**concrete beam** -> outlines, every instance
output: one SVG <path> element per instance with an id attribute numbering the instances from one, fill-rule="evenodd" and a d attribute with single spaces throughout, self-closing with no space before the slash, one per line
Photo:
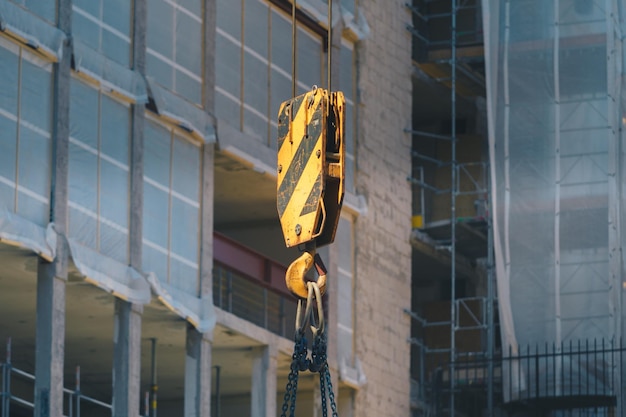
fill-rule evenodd
<path id="1" fill-rule="evenodd" d="M 212 348 L 212 335 L 207 333 L 199 333 L 191 324 L 187 325 L 185 369 L 184 400 L 184 417 L 210 417 L 211 413 L 211 390 Z"/>
<path id="2" fill-rule="evenodd" d="M 139 415 L 141 363 L 141 341 L 142 307 L 117 298 L 115 298 L 114 335 L 113 334 L 114 343 L 113 372 L 112 378 L 113 384 L 113 415 L 121 417 L 134 417 Z"/>
<path id="3" fill-rule="evenodd" d="M 277 416 L 277 405 L 276 401 L 277 389 L 277 351 L 276 346 L 270 346 L 255 348 L 252 352 L 253 357 L 252 364 L 251 412 L 249 416 L 254 417 Z"/>

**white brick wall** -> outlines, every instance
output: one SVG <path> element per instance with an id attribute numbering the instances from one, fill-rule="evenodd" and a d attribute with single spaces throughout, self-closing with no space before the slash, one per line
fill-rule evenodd
<path id="1" fill-rule="evenodd" d="M 405 5 L 405 0 L 361 0 L 360 5 L 371 28 L 371 36 L 357 45 L 358 73 L 358 86 L 360 94 L 357 148 L 357 192 L 367 197 L 368 213 L 358 218 L 356 226 L 356 349 L 369 382 L 356 395 L 355 416 L 410 416 L 409 379 L 410 351 L 407 339 L 410 334 L 410 322 L 403 310 L 411 305 L 411 251 L 409 241 L 411 218 L 411 192 L 406 178 L 411 168 L 411 138 L 403 129 L 411 127 L 411 37 L 405 27 L 410 21 L 410 14 Z"/>

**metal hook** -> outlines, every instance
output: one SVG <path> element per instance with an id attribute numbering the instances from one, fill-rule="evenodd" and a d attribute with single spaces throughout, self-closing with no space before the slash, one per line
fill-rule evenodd
<path id="1" fill-rule="evenodd" d="M 306 274 L 314 264 L 319 275 L 316 282 L 322 295 L 326 292 L 326 269 L 320 257 L 316 254 L 315 249 L 309 247 L 301 256 L 290 264 L 286 272 L 285 281 L 287 287 L 292 294 L 301 299 L 307 299 L 310 293 L 307 285 L 309 281 L 306 280 Z"/>

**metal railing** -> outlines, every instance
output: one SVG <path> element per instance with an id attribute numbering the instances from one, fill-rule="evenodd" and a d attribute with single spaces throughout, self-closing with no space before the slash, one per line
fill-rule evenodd
<path id="1" fill-rule="evenodd" d="M 297 306 L 295 299 L 273 290 L 260 284 L 260 280 L 248 277 L 220 264 L 215 265 L 213 278 L 213 293 L 215 306 L 238 316 L 283 337 L 293 340 L 295 325 L 295 318 Z"/>
<path id="2" fill-rule="evenodd" d="M 456 410 L 471 415 L 479 415 L 487 409 L 487 390 L 490 383 L 495 394 L 494 405 L 511 413 L 525 412 L 529 415 L 553 415 L 548 413 L 560 410 L 562 416 L 615 416 L 620 403 L 623 409 L 626 393 L 623 388 L 625 371 L 623 362 L 626 357 L 626 346 L 620 341 L 586 340 L 561 344 L 510 347 L 490 360 L 484 353 L 458 354 L 454 368 L 455 390 L 458 401 Z M 432 369 L 422 381 L 412 381 L 412 406 L 423 415 L 446 413 L 450 376 L 450 363 L 444 361 L 433 365 Z M 493 368 L 493 375 L 490 382 L 488 371 L 490 363 Z"/>
<path id="3" fill-rule="evenodd" d="M 11 340 L 9 337 L 6 347 L 6 361 L 0 364 L 1 373 L 0 408 L 0 417 L 9 417 L 11 414 L 11 406 L 15 405 L 21 408 L 32 410 L 35 408 L 34 399 L 25 397 L 24 395 L 12 390 L 12 384 L 15 379 L 34 386 L 35 382 L 35 375 L 20 369 L 14 367 L 11 361 Z M 81 417 L 81 410 L 85 405 L 89 408 L 85 415 L 91 415 L 99 409 L 102 410 L 104 415 L 111 415 L 112 405 L 84 394 L 81 390 L 80 377 L 80 366 L 77 366 L 75 373 L 75 389 L 63 388 L 64 398 L 64 416 L 71 417 Z M 141 416 L 147 417 L 147 414 Z M 34 388 L 30 392 L 34 392 Z"/>

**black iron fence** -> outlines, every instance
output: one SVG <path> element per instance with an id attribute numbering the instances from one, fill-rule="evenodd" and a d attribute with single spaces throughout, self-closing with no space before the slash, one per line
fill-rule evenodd
<path id="1" fill-rule="evenodd" d="M 432 367 L 422 387 L 417 380 L 412 387 L 414 391 L 415 416 L 451 416 L 450 407 L 451 387 L 454 387 L 455 409 L 457 414 L 472 417 L 488 416 L 487 410 L 493 410 L 491 415 L 506 416 L 538 416 L 581 417 L 626 415 L 625 373 L 626 347 L 621 341 L 587 340 L 553 345 L 510 347 L 504 352 L 499 352 L 491 359 L 480 353 L 458 355 L 455 364 L 443 363 Z M 449 381 L 452 369 L 454 373 L 454 382 Z M 487 394 L 491 384 L 491 395 Z"/>

